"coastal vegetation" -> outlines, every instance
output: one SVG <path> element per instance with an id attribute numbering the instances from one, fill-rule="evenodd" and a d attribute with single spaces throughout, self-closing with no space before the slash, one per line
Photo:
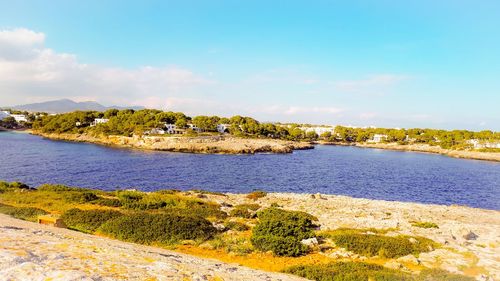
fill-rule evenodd
<path id="1" fill-rule="evenodd" d="M 376 134 L 384 137 L 379 141 L 385 143 L 412 144 L 426 144 L 443 148 L 457 150 L 474 148 L 472 141 L 500 143 L 500 133 L 487 130 L 476 132 L 465 130 L 444 130 L 420 128 L 402 129 L 369 127 L 365 128 L 347 127 L 343 126 L 329 127 L 323 126 L 324 132 L 317 133 L 319 127 L 305 124 L 262 123 L 250 117 L 236 116 L 228 118 L 216 116 L 199 116 L 191 117 L 179 112 L 166 112 L 158 110 L 145 109 L 141 110 L 120 110 L 112 109 L 104 112 L 90 111 L 79 111 L 63 114 L 42 116 L 33 121 L 33 129 L 44 134 L 79 134 L 128 136 L 141 135 L 156 128 L 163 128 L 165 124 L 173 124 L 179 129 L 184 130 L 184 136 L 210 135 L 218 134 L 217 125 L 222 124 L 228 125 L 226 132 L 236 137 L 265 138 L 299 141 L 322 141 L 332 143 L 364 143 L 372 140 Z M 105 118 L 107 122 L 90 126 L 96 118 Z M 496 148 L 480 148 L 490 152 L 497 152 Z M 191 128 L 197 128 L 196 132 Z"/>
<path id="2" fill-rule="evenodd" d="M 387 268 L 379 265 L 360 262 L 335 262 L 326 264 L 314 265 L 301 265 L 288 268 L 283 272 L 294 274 L 311 280 L 324 281 L 359 281 L 364 280 L 387 281 L 474 281 L 474 278 L 447 272 L 443 270 L 427 269 L 423 270 L 419 275 L 414 275 L 397 270 Z"/>
<path id="3" fill-rule="evenodd" d="M 262 251 L 272 251 L 275 255 L 282 256 L 299 256 L 305 254 L 309 251 L 309 247 L 301 242 L 302 240 L 315 237 L 314 230 L 315 226 L 313 222 L 318 220 L 311 215 L 303 212 L 295 211 L 289 211 L 277 208 L 270 208 L 258 212 L 258 216 L 259 220 L 256 226 L 253 228 L 251 240 L 254 247 Z"/>
<path id="4" fill-rule="evenodd" d="M 316 280 L 469 280 L 459 275 L 451 275 L 447 272 L 424 271 L 419 275 L 407 269 L 385 267 L 386 263 L 400 257 L 423 254 L 440 247 L 438 243 L 423 237 L 397 235 L 387 235 L 397 229 L 365 229 L 339 228 L 332 230 L 319 230 L 320 225 L 318 219 L 309 213 L 281 208 L 276 202 L 261 204 L 269 195 L 264 192 L 258 192 L 265 197 L 240 196 L 246 201 L 240 204 L 229 204 L 217 203 L 213 198 L 226 199 L 228 195 L 215 192 L 166 190 L 147 192 L 132 190 L 105 191 L 59 185 L 45 184 L 36 188 L 17 182 L 12 183 L 0 182 L 0 212 L 21 219 L 35 221 L 38 216 L 48 214 L 60 218 L 68 228 L 83 232 L 136 243 L 176 249 L 180 251 L 230 261 L 237 257 L 239 263 L 248 264 L 253 267 L 281 271 Z M 342 262 L 329 256 L 334 251 L 346 251 L 350 253 Z M 419 264 L 418 270 L 426 269 Z M 452 279 L 457 276 L 464 279 Z"/>
<path id="5" fill-rule="evenodd" d="M 412 254 L 417 255 L 423 252 L 428 252 L 434 249 L 437 245 L 436 243 L 429 239 L 422 237 L 392 236 L 385 236 L 380 234 L 376 234 L 370 231 L 365 232 L 365 231 L 357 229 L 341 229 L 343 228 L 333 231 L 321 233 L 324 238 L 330 238 L 336 245 L 358 254 L 365 256 L 377 256 L 389 258 L 396 258 Z"/>

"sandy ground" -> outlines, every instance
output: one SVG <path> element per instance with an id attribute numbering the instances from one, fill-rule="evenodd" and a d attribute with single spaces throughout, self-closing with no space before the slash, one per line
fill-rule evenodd
<path id="1" fill-rule="evenodd" d="M 123 242 L 81 233 L 69 230 L 46 226 L 19 220 L 0 214 L 0 280 L 120 280 L 277 280 L 288 281 L 304 279 L 289 275 L 264 272 L 222 262 L 194 257 L 162 249 Z"/>

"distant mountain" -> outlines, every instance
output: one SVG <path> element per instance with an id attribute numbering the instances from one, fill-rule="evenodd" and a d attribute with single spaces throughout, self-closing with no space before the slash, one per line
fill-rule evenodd
<path id="1" fill-rule="evenodd" d="M 104 111 L 110 109 L 133 109 L 135 110 L 144 109 L 144 107 L 138 106 L 122 107 L 124 106 L 105 106 L 98 103 L 94 101 L 76 102 L 69 99 L 63 99 L 59 100 L 49 101 L 45 102 L 28 104 L 9 107 L 13 109 L 29 111 L 36 112 L 61 113 L 70 112 L 78 110 L 86 111 L 91 110 L 100 111 Z"/>

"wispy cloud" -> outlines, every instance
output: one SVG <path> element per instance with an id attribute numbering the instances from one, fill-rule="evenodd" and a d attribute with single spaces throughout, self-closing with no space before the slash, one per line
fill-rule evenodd
<path id="1" fill-rule="evenodd" d="M 407 75 L 393 74 L 378 74 L 376 75 L 371 75 L 363 79 L 353 80 L 343 80 L 331 82 L 335 89 L 341 92 L 353 93 L 364 94 L 383 94 L 389 90 L 393 86 L 394 86 L 403 81 L 410 79 L 411 77 Z"/>
<path id="2" fill-rule="evenodd" d="M 2 90 L 2 104 L 9 104 L 36 99 L 43 99 L 67 97 L 77 99 L 85 97 L 95 97 L 100 102 L 128 104 L 143 100 L 158 100 L 161 104 L 165 104 L 168 98 L 184 96 L 194 92 L 198 92 L 203 88 L 217 83 L 190 70 L 175 66 L 156 67 L 146 66 L 134 69 L 114 68 L 97 65 L 90 65 L 79 62 L 76 55 L 56 52 L 44 46 L 45 34 L 25 29 L 0 30 L 0 86 Z"/>

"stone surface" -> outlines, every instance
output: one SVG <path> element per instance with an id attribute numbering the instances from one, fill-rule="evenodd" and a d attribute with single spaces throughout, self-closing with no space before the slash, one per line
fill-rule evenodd
<path id="1" fill-rule="evenodd" d="M 294 276 L 260 271 L 212 260 L 199 258 L 162 249 L 118 241 L 59 228 L 51 227 L 14 219 L 0 214 L 0 280 L 18 281 L 35 280 L 85 281 L 96 280 L 230 280 L 280 280 L 284 281 L 305 280 Z"/>

